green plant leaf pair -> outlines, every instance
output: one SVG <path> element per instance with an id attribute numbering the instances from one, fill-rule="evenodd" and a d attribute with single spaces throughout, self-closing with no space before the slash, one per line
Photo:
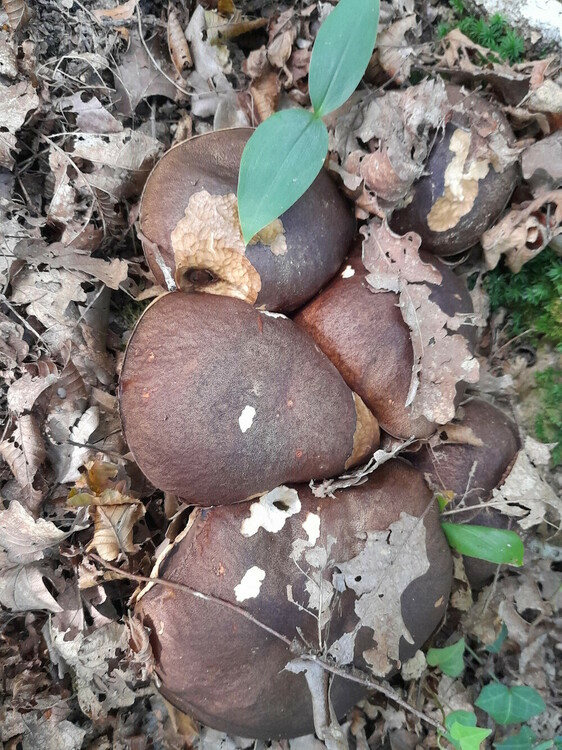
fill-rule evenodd
<path id="1" fill-rule="evenodd" d="M 238 186 L 238 203 L 240 222 L 244 239 L 247 244 L 254 235 L 294 204 L 310 186 L 322 168 L 328 149 L 328 133 L 321 117 L 335 110 L 344 103 L 360 82 L 374 48 L 378 23 L 379 0 L 339 0 L 338 4 L 323 23 L 318 33 L 311 57 L 309 73 L 309 92 L 314 111 L 291 109 L 276 113 L 261 124 L 246 144 L 241 161 Z"/>
<path id="2" fill-rule="evenodd" d="M 517 566 L 523 565 L 524 547 L 520 538 L 515 532 L 507 530 L 469 524 L 458 524 L 442 522 L 442 527 L 450 546 L 462 554 L 498 564 L 509 564 Z"/>
<path id="3" fill-rule="evenodd" d="M 543 712 L 546 708 L 544 701 L 538 692 L 529 686 L 517 686 L 511 687 L 498 683 L 493 683 L 484 687 L 474 704 L 485 711 L 500 725 L 506 725 L 523 722 Z"/>
<path id="4" fill-rule="evenodd" d="M 523 726 L 518 733 L 512 735 L 499 742 L 494 742 L 494 747 L 500 750 L 549 750 L 554 744 L 554 740 L 547 740 L 536 744 L 536 734 L 527 726 Z"/>
<path id="5" fill-rule="evenodd" d="M 484 729 L 476 726 L 477 722 L 477 716 L 472 712 L 459 710 L 451 713 L 445 718 L 445 725 L 448 731 L 445 737 L 457 750 L 479 750 L 481 744 L 491 733 L 492 729 Z"/>

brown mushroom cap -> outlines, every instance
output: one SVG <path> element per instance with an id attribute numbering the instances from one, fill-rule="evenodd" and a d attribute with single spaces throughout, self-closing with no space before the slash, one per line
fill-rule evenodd
<path id="1" fill-rule="evenodd" d="M 270 507 L 285 524 L 274 533 L 258 523 L 258 514 L 250 509 L 261 502 L 198 510 L 187 534 L 159 566 L 158 577 L 179 582 L 240 607 L 263 624 L 292 641 L 298 637 L 298 628 L 309 643 L 318 645 L 318 623 L 314 616 L 298 607 L 294 601 L 314 610 L 314 592 L 320 592 L 318 571 L 322 570 L 324 597 L 334 596 L 329 625 L 323 629 L 327 647 L 357 626 L 356 602 L 365 603 L 370 591 L 375 602 L 372 614 L 363 616 L 355 643 L 354 666 L 365 667 L 364 657 L 392 672 L 397 657 L 402 661 L 411 657 L 433 632 L 444 614 L 451 583 L 451 555 L 439 523 L 438 512 L 421 475 L 399 458 L 383 465 L 361 486 L 337 492 L 336 498 L 317 499 L 305 484 L 286 491 L 293 493 L 293 500 Z M 299 736 L 313 731 L 311 702 L 304 675 L 288 672 L 285 667 L 294 657 L 285 643 L 231 609 L 158 584 L 146 592 L 137 604 L 137 612 L 149 628 L 163 696 L 175 706 L 213 728 L 241 736 L 267 739 Z M 336 678 L 330 694 L 338 716 L 344 714 L 365 691 L 351 682 Z M 377 557 L 368 541 L 377 530 L 380 544 L 392 553 L 385 559 Z M 371 552 L 362 559 L 363 582 L 353 564 L 344 565 L 368 548 Z M 245 590 L 241 582 L 252 571 L 261 571 L 253 579 L 258 584 Z M 414 530 L 402 538 L 395 522 Z M 297 494 L 301 510 L 293 503 Z M 336 582 L 340 595 L 331 586 Z"/>
<path id="2" fill-rule="evenodd" d="M 286 249 L 275 250 L 274 246 L 261 241 L 237 252 L 228 253 L 215 247 L 211 254 L 206 243 L 212 239 L 205 236 L 204 245 L 183 259 L 179 287 L 238 295 L 264 309 L 286 311 L 294 310 L 312 297 L 337 271 L 351 244 L 355 227 L 352 213 L 327 173 L 323 170 L 301 199 L 280 217 Z M 240 161 L 243 149 L 253 130 L 248 127 L 218 131 L 194 137 L 177 145 L 167 152 L 150 174 L 143 193 L 140 214 L 140 225 L 144 250 L 151 269 L 159 283 L 164 284 L 163 263 L 173 278 L 176 270 L 171 236 L 184 215 L 193 196 L 204 191 L 213 196 L 232 196 L 236 194 Z M 179 225 L 177 237 L 189 245 L 193 239 L 189 233 L 193 222 Z M 235 288 L 248 282 L 248 276 L 252 277 L 248 288 L 237 294 Z M 219 205 L 218 213 L 225 213 L 225 208 Z M 203 216 L 201 226 L 209 225 Z"/>
<path id="3" fill-rule="evenodd" d="M 516 425 L 498 408 L 483 400 L 473 399 L 462 405 L 459 418 L 453 422 L 471 430 L 473 442 L 482 442 L 481 446 L 466 444 L 444 444 L 434 448 L 426 445 L 416 452 L 408 455 L 408 460 L 429 479 L 432 485 L 440 491 L 453 491 L 454 498 L 447 509 L 463 507 L 480 506 L 490 498 L 493 490 L 504 481 L 521 446 Z M 450 520 L 500 528 L 507 528 L 508 518 L 492 507 L 480 507 L 454 515 Z M 495 573 L 496 565 L 473 558 L 465 558 L 465 570 L 473 588 L 479 588 Z M 447 426 L 444 426 L 442 438 L 447 439 Z"/>
<path id="4" fill-rule="evenodd" d="M 513 145 L 515 138 L 508 121 L 499 108 L 474 92 L 468 94 L 459 87 L 450 85 L 447 89 L 447 95 L 452 107 L 451 120 L 446 126 L 443 136 L 438 136 L 426 164 L 426 175 L 416 182 L 408 205 L 393 212 L 389 222 L 392 229 L 400 235 L 412 230 L 421 236 L 423 249 L 442 257 L 457 254 L 475 245 L 484 231 L 497 219 L 507 203 L 516 184 L 518 173 L 517 164 L 512 164 L 501 171 L 485 159 L 472 158 L 483 138 L 499 137 L 508 145 Z"/>
<path id="5" fill-rule="evenodd" d="M 423 417 L 410 418 L 410 408 L 405 407 L 410 384 L 413 361 L 413 350 L 409 331 L 398 306 L 398 295 L 390 292 L 372 292 L 366 280 L 367 272 L 358 254 L 354 253 L 331 284 L 295 316 L 294 321 L 310 334 L 322 350 L 336 366 L 349 386 L 359 395 L 375 416 L 384 430 L 395 437 L 427 437 L 435 431 L 436 425 Z M 422 254 L 423 261 L 438 265 L 443 280 L 440 286 L 432 286 L 431 300 L 435 302 L 450 316 L 458 312 L 473 312 L 471 300 L 462 280 L 447 267 L 428 254 Z M 476 331 L 463 325 L 461 331 L 473 345 Z M 462 397 L 464 386 L 458 386 L 458 400 Z"/>
<path id="6" fill-rule="evenodd" d="M 332 476 L 369 457 L 378 444 L 378 426 L 375 419 L 309 337 L 291 321 L 278 314 L 262 312 L 235 298 L 177 292 L 162 296 L 143 313 L 130 340 L 125 357 L 120 382 L 120 406 L 125 437 L 139 467 L 154 485 L 196 504 L 205 505 L 237 502 L 265 492 L 286 481 L 307 481 Z"/>

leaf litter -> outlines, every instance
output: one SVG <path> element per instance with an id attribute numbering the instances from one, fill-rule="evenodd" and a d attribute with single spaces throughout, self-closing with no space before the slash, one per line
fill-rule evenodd
<path id="1" fill-rule="evenodd" d="M 135 590 L 127 572 L 149 572 L 151 560 L 165 540 L 164 498 L 147 487 L 126 455 L 116 408 L 115 384 L 123 349 L 143 300 L 159 293 L 142 262 L 131 231 L 144 181 L 157 159 L 174 141 L 218 127 L 257 124 L 282 106 L 308 106 L 307 73 L 316 30 L 332 6 L 321 2 L 281 9 L 219 1 L 217 11 L 196 3 L 189 17 L 183 5 L 84 0 L 79 6 L 43 0 L 28 17 L 26 4 L 20 2 L 17 21 L 0 14 L 0 241 L 0 369 L 3 379 L 0 400 L 5 425 L 0 443 L 2 488 L 0 512 L 0 656 L 3 678 L 0 712 L 0 747 L 34 750 L 61 748 L 147 748 L 147 737 L 157 748 L 250 748 L 254 743 L 200 727 L 168 708 L 151 686 L 151 657 L 147 631 L 127 615 L 126 603 Z M 408 1 L 382 5 L 378 44 L 359 92 L 329 119 L 331 171 L 354 203 L 357 218 L 369 221 L 365 240 L 371 285 L 400 293 L 402 314 L 413 332 L 412 407 L 445 423 L 452 419 L 455 382 L 476 377 L 477 360 L 467 354 L 459 328 L 468 321 L 447 317 L 431 302 L 430 287 L 440 279 L 416 256 L 415 241 L 398 239 L 393 260 L 377 256 L 375 240 L 392 208 L 407 197 L 446 121 L 445 79 L 472 87 L 480 86 L 502 106 L 516 133 L 523 183 L 502 218 L 481 237 L 488 269 L 504 258 L 516 272 L 560 233 L 559 125 L 562 99 L 557 52 L 514 65 L 487 60 L 487 50 L 454 29 L 439 41 L 434 25 L 450 11 L 439 5 L 425 10 Z M 541 739 L 559 732 L 555 696 L 556 639 L 560 631 L 559 500 L 560 479 L 549 467 L 549 449 L 528 436 L 513 468 L 492 499 L 526 535 L 526 567 L 498 578 L 474 600 L 458 557 L 450 614 L 434 644 L 465 636 L 480 660 L 468 658 L 470 679 L 431 675 L 420 652 L 392 683 L 429 716 L 442 720 L 432 695 L 448 710 L 470 710 L 491 669 L 501 679 L 535 687 L 547 700 L 547 710 L 530 724 Z M 361 701 L 337 734 L 327 716 L 323 743 L 312 737 L 257 746 L 298 750 L 352 742 L 359 748 L 380 747 L 388 736 L 392 750 L 437 747 L 436 735 L 378 696 Z M 294 555 L 309 566 L 308 603 L 326 628 L 339 587 L 355 585 L 352 560 L 333 582 L 321 578 L 329 552 L 307 544 Z M 518 398 L 507 358 L 488 361 L 483 349 L 477 355 L 485 375 L 481 390 L 500 398 Z M 405 446 L 392 440 L 365 467 L 313 487 L 321 498 L 358 483 Z M 388 637 L 387 660 L 374 665 L 382 676 L 396 657 L 396 634 L 385 631 L 386 618 L 373 614 L 369 590 L 360 594 L 361 614 Z M 490 336 L 486 295 L 478 281 L 480 331 Z M 331 654 L 344 665 L 353 645 L 353 633 Z M 367 542 L 375 557 L 388 555 L 387 543 L 374 537 Z M 492 655 L 488 650 L 505 628 L 504 646 Z M 106 568 L 99 560 L 113 561 L 124 573 Z M 406 518 L 393 530 L 400 539 Z M 487 269 L 476 260 L 480 280 Z"/>

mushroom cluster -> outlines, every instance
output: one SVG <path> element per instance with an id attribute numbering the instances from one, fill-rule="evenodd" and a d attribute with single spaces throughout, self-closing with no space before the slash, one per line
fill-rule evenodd
<path id="1" fill-rule="evenodd" d="M 150 174 L 143 196 L 140 215 L 141 237 L 147 260 L 158 282 L 173 290 L 153 301 L 138 322 L 125 354 L 120 383 L 120 407 L 125 436 L 136 462 L 152 484 L 193 506 L 187 527 L 158 559 L 154 572 L 158 580 L 140 593 L 135 610 L 150 631 L 160 690 L 169 702 L 213 728 L 252 738 L 285 738 L 324 731 L 318 686 L 326 687 L 331 664 L 339 674 L 329 678 L 329 700 L 340 718 L 366 690 L 345 678 L 346 670 L 357 668 L 386 679 L 428 641 L 444 616 L 452 579 L 452 562 L 430 486 L 455 491 L 458 505 L 475 506 L 471 521 L 502 524 L 480 508 L 503 475 L 519 445 L 514 429 L 495 408 L 473 400 L 461 408 L 471 441 L 448 441 L 439 410 L 416 412 L 411 394 L 417 354 L 403 309 L 408 279 L 377 292 L 354 237 L 352 214 L 327 173 L 322 172 L 300 201 L 245 246 L 237 219 L 236 186 L 240 156 L 251 130 L 237 129 L 200 135 L 171 149 Z M 462 281 L 435 256 L 424 251 L 415 254 L 427 277 L 423 293 L 437 315 L 458 323 L 435 336 L 445 343 L 461 338 L 468 357 L 474 348 L 471 301 Z M 408 459 L 391 458 L 357 480 L 348 472 L 369 460 L 380 444 L 406 438 L 422 439 Z M 447 158 L 457 166 L 460 125 L 435 146 L 440 169 Z M 452 414 L 462 399 L 468 378 L 454 381 L 450 397 Z M 349 478 L 327 492 L 311 483 L 345 473 Z M 476 461 L 475 492 L 465 491 Z M 487 444 L 502 445 L 501 457 L 488 452 Z M 438 447 L 422 440 L 437 434 L 443 438 Z M 474 573 L 480 581 L 489 570 Z"/>

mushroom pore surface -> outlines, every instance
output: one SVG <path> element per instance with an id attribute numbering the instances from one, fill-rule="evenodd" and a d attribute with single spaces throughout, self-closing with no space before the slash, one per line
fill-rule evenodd
<path id="1" fill-rule="evenodd" d="M 282 316 L 261 312 L 232 297 L 176 292 L 159 297 L 143 314 L 129 342 L 120 379 L 120 408 L 125 437 L 139 467 L 154 485 L 198 505 L 234 503 L 268 491 L 284 482 L 328 478 L 369 457 L 378 444 L 378 424 L 359 398 L 347 387 L 340 374 L 304 331 Z"/>
<path id="2" fill-rule="evenodd" d="M 319 629 L 316 615 L 320 616 L 323 644 L 342 664 L 351 661 L 358 669 L 368 665 L 377 675 L 388 675 L 423 644 L 441 621 L 449 595 L 452 567 L 450 551 L 440 527 L 437 508 L 421 475 L 399 458 L 382 465 L 363 485 L 337 492 L 335 498 L 317 499 L 306 485 L 279 489 L 259 501 L 196 510 L 192 526 L 159 566 L 158 577 L 178 582 L 237 606 L 290 641 L 298 638 L 297 627 L 313 648 L 318 647 Z M 311 700 L 304 675 L 289 672 L 284 667 L 296 657 L 285 643 L 239 613 L 181 591 L 153 585 L 137 602 L 137 613 L 149 628 L 163 696 L 174 705 L 211 727 L 240 736 L 265 739 L 294 737 L 314 732 Z M 363 687 L 336 677 L 330 695 L 340 718 L 365 693 Z M 352 644 L 348 658 L 344 654 L 345 633 Z M 304 605 L 310 612 L 299 609 L 294 602 Z"/>
<path id="3" fill-rule="evenodd" d="M 148 263 L 158 282 L 165 285 L 164 266 L 169 277 L 174 277 L 176 266 L 172 235 L 183 245 L 181 278 L 176 280 L 181 288 L 238 296 L 268 310 L 291 311 L 305 302 L 336 273 L 351 244 L 355 225 L 351 211 L 324 169 L 299 201 L 281 216 L 275 232 L 269 238 L 265 230 L 259 234 L 260 240 L 245 247 L 239 236 L 235 242 L 228 227 L 239 233 L 235 200 L 242 151 L 253 130 L 249 128 L 236 128 L 199 135 L 179 144 L 166 153 L 150 174 L 143 193 L 140 211 L 141 238 Z M 198 201 L 199 221 L 183 220 L 191 200 Z M 223 199 L 210 218 L 208 201 L 202 200 L 206 192 L 214 201 L 221 195 Z M 215 235 L 217 221 L 222 216 L 226 222 L 225 236 Z M 281 243 L 272 242 L 275 235 Z M 203 231 L 204 237 L 196 236 Z"/>

